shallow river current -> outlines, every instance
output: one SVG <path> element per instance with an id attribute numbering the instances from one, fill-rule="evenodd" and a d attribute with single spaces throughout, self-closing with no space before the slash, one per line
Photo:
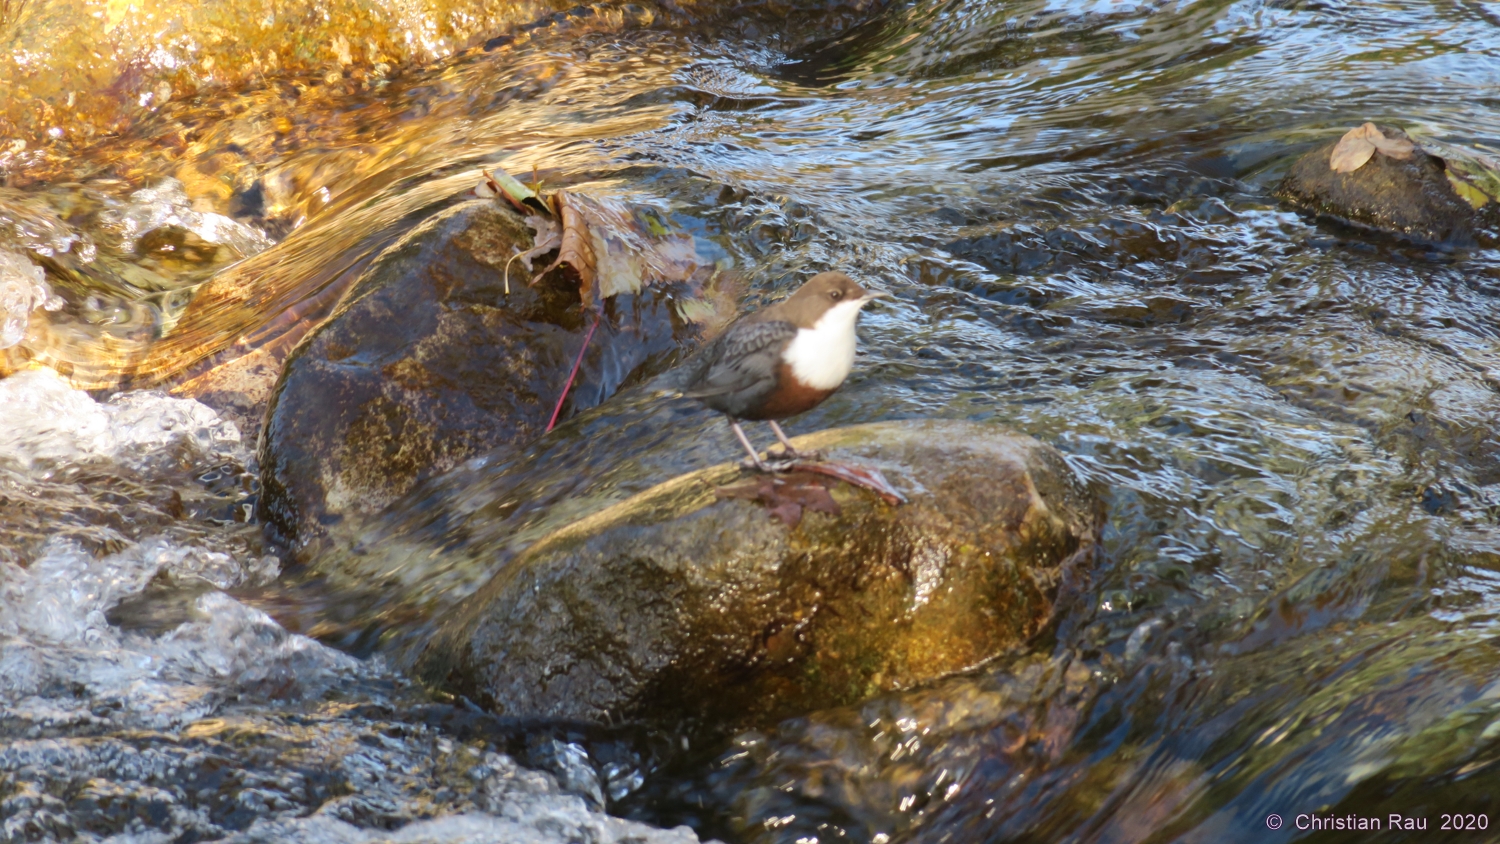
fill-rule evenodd
<path id="1" fill-rule="evenodd" d="M 1500 251 L 1436 249 L 1316 220 L 1280 205 L 1270 193 L 1297 155 L 1370 119 L 1452 144 L 1500 148 L 1500 4 L 1463 0 L 1347 4 L 1250 0 L 674 4 L 478 5 L 449 16 L 401 3 L 400 16 L 467 21 L 468 30 L 391 57 L 332 42 L 321 65 L 269 67 L 186 92 L 182 54 L 232 55 L 235 21 L 205 22 L 115 76 L 51 78 L 32 48 L 90 4 L 23 6 L 3 84 L 53 104 L 0 123 L 0 341 L 17 373 L 0 381 L 0 841 L 401 841 L 1052 842 L 1500 840 Z M 813 272 L 838 267 L 895 296 L 864 315 L 854 376 L 834 398 L 789 424 L 794 433 L 878 419 L 961 418 L 1007 426 L 1054 445 L 1105 495 L 1109 517 L 1091 603 L 1043 647 L 956 678 L 698 748 L 671 734 L 509 722 L 424 692 L 400 671 L 400 622 L 342 604 L 331 622 L 273 588 L 290 561 L 255 524 L 254 426 L 167 390 L 240 351 L 295 339 L 372 256 L 427 214 L 466 197 L 490 167 L 661 208 L 746 281 L 745 308 L 775 299 Z M 609 437 L 609 403 L 575 417 L 533 448 L 526 472 L 568 476 L 549 496 L 618 497 L 606 473 L 629 445 Z M 707 461 L 737 456 L 729 431 L 709 412 L 679 408 L 671 430 Z M 258 279 L 253 305 L 190 311 L 193 296 L 234 275 Z M 1380 818 L 1377 834 L 1303 829 L 1312 816 Z M 1487 830 L 1443 831 L 1446 814 L 1486 815 Z M 438 606 L 476 584 L 435 577 Z M 419 509 L 415 502 L 384 517 L 394 531 Z M 512 523 L 498 518 L 488 542 L 504 544 Z M 111 1 L 97 14 L 146 15 Z M 95 127 L 104 102 L 124 117 Z"/>

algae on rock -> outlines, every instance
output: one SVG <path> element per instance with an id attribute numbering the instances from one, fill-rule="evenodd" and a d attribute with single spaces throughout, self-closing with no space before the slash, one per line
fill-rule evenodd
<path id="1" fill-rule="evenodd" d="M 935 422 L 875 424 L 828 431 L 796 440 L 799 448 L 821 449 L 833 460 L 877 467 L 908 493 L 910 503 L 893 507 L 866 490 L 840 486 L 832 490 L 842 514 L 809 513 L 790 528 L 753 501 L 716 498 L 713 489 L 736 478 L 739 469 L 725 465 L 680 476 L 550 534 L 509 563 L 452 614 L 416 661 L 423 677 L 507 716 L 703 725 L 711 729 L 770 723 L 790 715 L 858 701 L 880 691 L 908 687 L 967 669 L 1022 645 L 1044 628 L 1079 586 L 1095 547 L 1102 512 L 1056 451 L 1032 439 L 975 423 Z"/>

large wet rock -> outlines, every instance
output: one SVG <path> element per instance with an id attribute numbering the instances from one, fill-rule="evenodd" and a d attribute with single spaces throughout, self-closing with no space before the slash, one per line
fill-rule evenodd
<path id="1" fill-rule="evenodd" d="M 1459 195 L 1448 178 L 1444 160 L 1417 147 L 1408 159 L 1400 159 L 1378 152 L 1355 171 L 1344 173 L 1333 171 L 1330 160 L 1338 138 L 1315 148 L 1298 159 L 1275 191 L 1278 196 L 1312 212 L 1347 223 L 1402 235 L 1421 242 L 1461 245 L 1473 243 L 1481 218 L 1473 206 Z M 1384 125 L 1378 127 L 1386 138 L 1408 138 L 1402 130 Z"/>
<path id="2" fill-rule="evenodd" d="M 504 715 L 609 722 L 630 719 L 726 726 L 769 723 L 791 714 L 857 701 L 883 690 L 907 687 L 963 670 L 1021 645 L 1048 625 L 1064 594 L 1072 594 L 1092 557 L 1101 513 L 1097 504 L 1051 447 L 995 427 L 961 422 L 877 423 L 798 438 L 797 446 L 822 449 L 831 460 L 877 467 L 909 495 L 909 503 L 894 507 L 865 490 L 837 484 L 830 491 L 841 513 L 805 512 L 793 528 L 756 501 L 720 498 L 715 489 L 739 480 L 739 469 L 724 465 L 678 477 L 548 535 L 509 563 L 453 613 L 416 662 L 422 676 Z"/>
<path id="3" fill-rule="evenodd" d="M 292 354 L 272 397 L 260 443 L 263 488 L 259 516 L 291 544 L 304 546 L 347 517 L 377 511 L 430 475 L 446 471 L 474 455 L 534 439 L 543 432 L 585 337 L 587 315 L 580 310 L 578 291 L 557 272 L 531 288 L 519 263 L 513 267 L 509 294 L 501 274 L 515 244 L 531 245 L 531 234 L 518 215 L 489 201 L 472 201 L 436 214 L 376 260 L 332 317 Z M 695 337 L 697 330 L 677 316 L 669 293 L 650 289 L 638 296 L 620 295 L 607 300 L 563 413 L 595 405 L 627 383 L 669 365 L 676 351 Z"/>

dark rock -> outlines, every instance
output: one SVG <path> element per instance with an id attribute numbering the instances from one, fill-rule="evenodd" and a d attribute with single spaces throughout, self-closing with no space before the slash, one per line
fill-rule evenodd
<path id="1" fill-rule="evenodd" d="M 1402 235 L 1420 242 L 1459 245 L 1473 244 L 1479 217 L 1474 208 L 1456 193 L 1446 176 L 1444 160 L 1417 148 L 1409 159 L 1402 161 L 1377 151 L 1363 167 L 1346 174 L 1331 170 L 1330 160 L 1337 138 L 1301 156 L 1275 190 L 1275 195 L 1303 209 L 1346 223 Z M 1393 127 L 1378 126 L 1387 138 L 1407 138 L 1404 132 Z"/>
<path id="2" fill-rule="evenodd" d="M 532 288 L 520 263 L 513 264 L 508 295 L 501 273 L 514 245 L 530 246 L 532 236 L 519 216 L 489 200 L 457 205 L 432 217 L 375 260 L 334 313 L 291 354 L 270 402 L 259 450 L 263 484 L 259 515 L 283 540 L 301 548 L 347 517 L 377 511 L 430 475 L 445 471 L 471 457 L 507 445 L 523 444 L 542 434 L 584 338 L 589 316 L 581 311 L 577 288 L 555 272 Z M 628 383 L 665 368 L 697 331 L 677 317 L 669 292 L 650 289 L 639 295 L 608 299 L 563 414 L 598 404 Z"/>
<path id="3" fill-rule="evenodd" d="M 911 498 L 895 507 L 862 489 L 836 484 L 831 491 L 840 515 L 810 508 L 790 527 L 759 502 L 717 496 L 715 490 L 740 478 L 738 467 L 723 465 L 678 477 L 545 536 L 509 563 L 452 614 L 416 661 L 420 675 L 505 716 L 555 718 L 612 723 L 626 718 L 724 728 L 770 723 L 792 714 L 858 701 L 880 691 L 907 687 L 967 669 L 1022 645 L 1048 625 L 1091 561 L 1102 511 L 1055 451 L 1033 439 L 971 422 L 876 423 L 798 438 L 798 447 L 821 448 L 830 460 L 877 467 Z"/>

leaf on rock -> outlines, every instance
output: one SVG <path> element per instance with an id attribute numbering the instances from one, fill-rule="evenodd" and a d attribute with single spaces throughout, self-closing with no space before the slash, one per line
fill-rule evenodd
<path id="1" fill-rule="evenodd" d="M 762 476 L 749 482 L 715 489 L 716 496 L 723 499 L 737 499 L 758 501 L 767 507 L 772 517 L 792 528 L 799 524 L 804 510 L 825 513 L 836 516 L 841 514 L 841 509 L 821 479 L 814 475 L 795 472 L 784 476 Z"/>
<path id="2" fill-rule="evenodd" d="M 545 253 L 560 246 L 562 230 L 556 220 L 538 215 L 532 215 L 525 218 L 525 222 L 534 231 L 534 245 L 532 249 L 522 253 L 518 257 L 526 267 L 528 271 L 532 270 L 531 258 Z"/>
<path id="3" fill-rule="evenodd" d="M 1388 138 L 1372 123 L 1368 122 L 1344 134 L 1330 155 L 1330 167 L 1334 172 L 1351 173 L 1365 165 L 1377 151 L 1397 160 L 1411 159 L 1416 145 L 1406 138 Z"/>
<path id="4" fill-rule="evenodd" d="M 1442 159 L 1445 167 L 1445 174 L 1456 193 L 1477 210 L 1492 201 L 1500 201 L 1500 157 L 1470 146 L 1460 146 L 1435 139 L 1423 138 L 1421 142 L 1423 148 Z"/>
<path id="5" fill-rule="evenodd" d="M 484 171 L 486 181 L 475 189 L 479 196 L 502 198 L 521 213 L 535 233 L 532 247 L 513 256 L 531 270 L 533 258 L 557 250 L 557 259 L 532 277 L 530 283 L 565 263 L 578 275 L 581 299 L 586 307 L 595 308 L 606 298 L 623 293 L 637 293 L 650 284 L 692 281 L 711 267 L 697 254 L 692 237 L 672 228 L 654 209 L 631 206 L 619 201 L 560 190 L 544 198 L 502 171 Z M 712 315 L 694 313 L 699 319 L 709 323 Z M 509 261 L 506 266 L 506 292 L 508 292 Z"/>
<path id="6" fill-rule="evenodd" d="M 482 196 L 502 196 L 522 214 L 543 214 L 551 217 L 551 210 L 543 199 L 532 190 L 502 170 L 491 171 L 481 170 L 486 180 L 475 192 Z"/>
<path id="7" fill-rule="evenodd" d="M 1416 147 L 1412 141 L 1402 137 L 1386 138 L 1376 129 L 1377 137 L 1371 139 L 1375 146 L 1377 151 L 1386 156 L 1399 160 L 1408 160 L 1412 157 Z"/>
<path id="8" fill-rule="evenodd" d="M 525 218 L 525 222 L 534 231 L 533 248 L 519 252 L 508 261 L 505 268 L 505 292 L 509 295 L 509 268 L 512 261 L 520 260 L 529 274 L 533 270 L 532 259 L 559 248 L 561 242 L 562 230 L 558 223 L 549 217 L 534 214 Z M 530 281 L 534 282 L 535 277 Z"/>
<path id="9" fill-rule="evenodd" d="M 1475 209 L 1481 208 L 1492 199 L 1484 191 L 1473 185 L 1457 174 L 1454 169 L 1446 169 L 1445 174 L 1455 192 Z"/>
<path id="10" fill-rule="evenodd" d="M 1330 167 L 1334 172 L 1343 173 L 1354 172 L 1368 162 L 1375 152 L 1375 145 L 1369 139 L 1369 132 L 1379 133 L 1373 124 L 1367 123 L 1346 133 L 1333 149 L 1330 158 Z"/>
<path id="11" fill-rule="evenodd" d="M 565 201 L 564 191 L 560 191 L 555 198 L 562 220 L 563 228 L 558 258 L 540 273 L 539 277 L 565 263 L 573 267 L 580 280 L 580 297 L 586 306 L 594 302 L 592 295 L 597 275 L 597 264 L 587 225 L 577 203 Z"/>
<path id="12" fill-rule="evenodd" d="M 558 258 L 543 273 L 565 263 L 574 268 L 580 278 L 581 298 L 586 305 L 594 306 L 603 299 L 623 293 L 637 293 L 651 283 L 688 281 L 703 264 L 694 247 L 691 236 L 673 232 L 646 211 L 637 214 L 621 202 L 561 190 L 552 197 L 562 216 L 562 234 Z"/>
<path id="13" fill-rule="evenodd" d="M 674 302 L 679 317 L 686 322 L 698 324 L 712 323 L 718 316 L 718 310 L 711 302 L 698 298 L 680 299 Z"/>

